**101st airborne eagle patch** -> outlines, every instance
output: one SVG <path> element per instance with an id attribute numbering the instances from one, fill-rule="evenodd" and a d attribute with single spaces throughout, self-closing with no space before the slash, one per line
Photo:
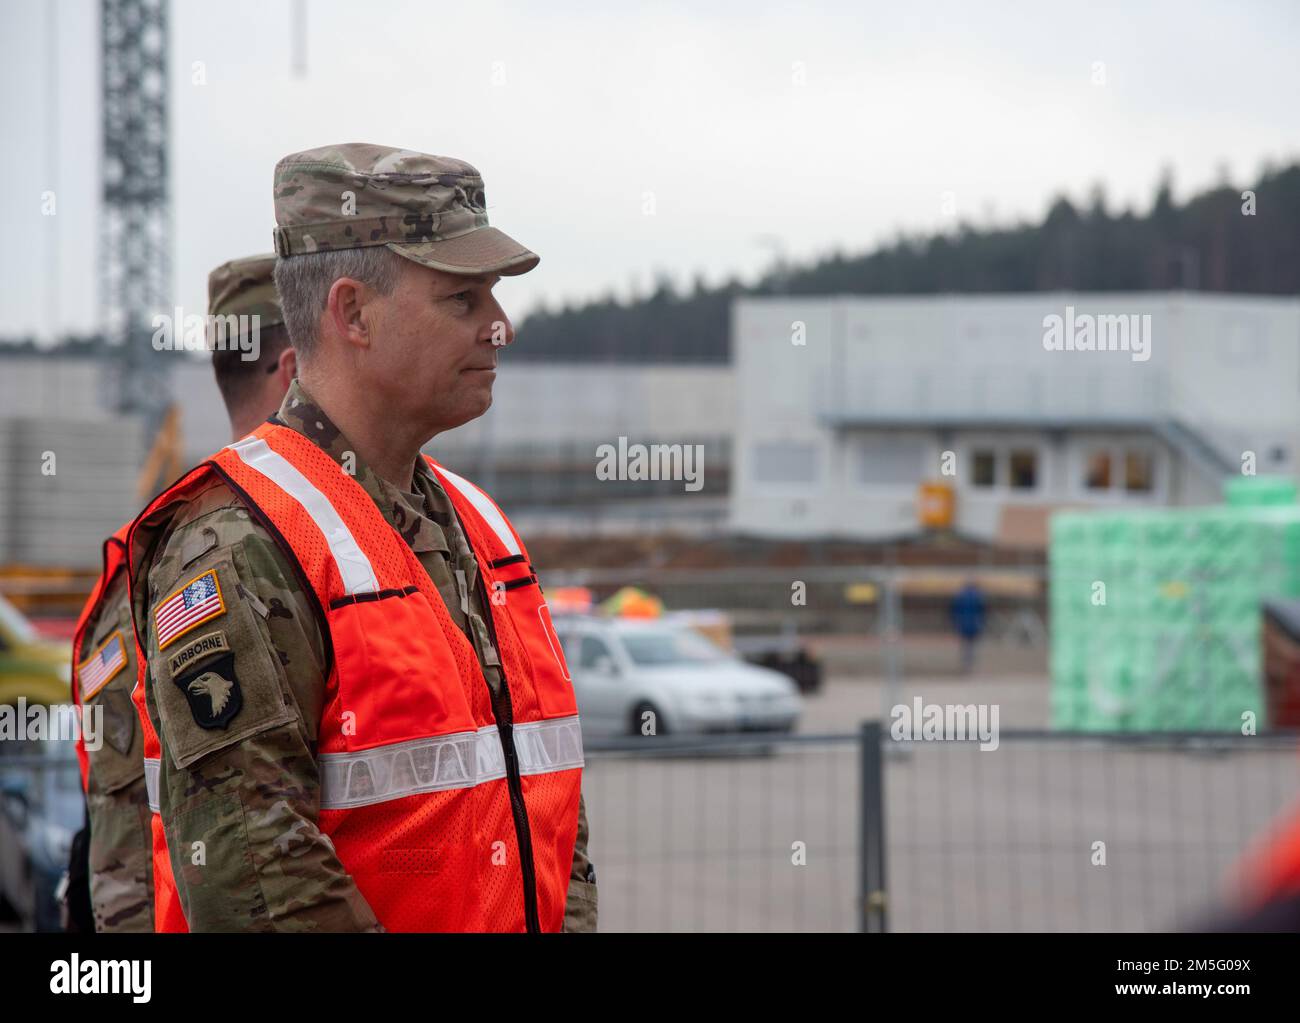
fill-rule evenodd
<path id="1" fill-rule="evenodd" d="M 214 659 L 207 661 L 182 674 L 172 675 L 173 682 L 185 696 L 196 724 L 205 729 L 224 729 L 242 708 L 242 691 L 234 670 L 234 653 L 226 653 Z"/>

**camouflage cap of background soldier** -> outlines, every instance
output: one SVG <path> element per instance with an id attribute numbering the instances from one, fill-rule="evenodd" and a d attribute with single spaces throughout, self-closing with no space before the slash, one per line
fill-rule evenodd
<path id="1" fill-rule="evenodd" d="M 266 328 L 284 323 L 283 317 L 273 278 L 276 256 L 271 253 L 228 261 L 210 272 L 208 280 L 208 312 L 210 316 L 259 316 L 259 327 Z"/>
<path id="2" fill-rule="evenodd" d="M 510 276 L 526 273 L 539 263 L 540 257 L 488 223 L 483 180 L 476 168 L 461 160 L 372 144 L 352 143 L 322 147 L 289 155 L 278 162 L 274 173 L 275 245 L 280 258 L 321 251 L 381 245 L 419 264 L 449 273 L 470 275 L 492 273 Z"/>

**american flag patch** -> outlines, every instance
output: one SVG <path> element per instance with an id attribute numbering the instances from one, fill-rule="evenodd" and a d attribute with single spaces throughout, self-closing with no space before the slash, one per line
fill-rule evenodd
<path id="1" fill-rule="evenodd" d="M 160 604 L 154 612 L 156 630 L 159 650 L 165 649 L 168 644 L 198 625 L 225 612 L 224 602 L 220 590 L 215 569 L 211 569 L 194 579 Z"/>
<path id="2" fill-rule="evenodd" d="M 126 664 L 124 640 L 121 632 L 115 632 L 85 661 L 78 665 L 77 671 L 82 701 L 88 700 L 104 687 Z"/>

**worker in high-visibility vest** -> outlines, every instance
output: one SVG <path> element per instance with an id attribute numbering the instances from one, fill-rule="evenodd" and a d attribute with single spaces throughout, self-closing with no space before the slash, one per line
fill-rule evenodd
<path id="1" fill-rule="evenodd" d="M 513 329 L 492 291 L 500 276 L 528 272 L 539 257 L 487 224 L 482 178 L 464 161 L 378 146 L 349 143 L 286 156 L 275 171 L 277 285 L 300 371 L 273 421 L 208 459 L 152 503 L 130 530 L 128 552 L 134 628 L 149 661 L 140 701 L 159 738 L 156 790 L 178 899 L 190 930 L 589 930 L 595 927 L 596 897 L 581 794 L 582 742 L 572 684 L 527 547 L 494 501 L 475 485 L 420 453 L 424 443 L 488 410 L 499 350 L 513 341 Z"/>
<path id="2" fill-rule="evenodd" d="M 140 668 L 127 595 L 125 525 L 104 543 L 102 571 L 79 619 L 74 639 L 72 698 L 102 721 L 87 747 L 84 734 L 78 737 L 77 750 L 87 807 L 87 826 L 74 842 L 66 899 L 74 929 L 106 932 L 153 931 L 155 857 L 144 764 L 148 728 L 141 728 L 131 696 Z M 280 311 L 273 280 L 274 254 L 230 261 L 209 275 L 209 316 L 223 318 L 209 339 L 214 373 L 235 440 L 252 430 L 277 409 L 295 373 L 295 357 Z M 71 911 L 89 905 L 90 913 Z"/>

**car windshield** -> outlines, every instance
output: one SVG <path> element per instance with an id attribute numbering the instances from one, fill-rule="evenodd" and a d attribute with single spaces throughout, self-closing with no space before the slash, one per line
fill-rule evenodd
<path id="1" fill-rule="evenodd" d="M 695 631 L 687 628 L 668 628 L 664 627 L 621 631 L 620 637 L 632 661 L 639 666 L 652 666 L 715 663 L 729 659 L 729 654 Z"/>
<path id="2" fill-rule="evenodd" d="M 8 632 L 20 641 L 31 642 L 37 638 L 37 634 L 28 620 L 7 600 L 0 595 L 0 621 Z"/>

